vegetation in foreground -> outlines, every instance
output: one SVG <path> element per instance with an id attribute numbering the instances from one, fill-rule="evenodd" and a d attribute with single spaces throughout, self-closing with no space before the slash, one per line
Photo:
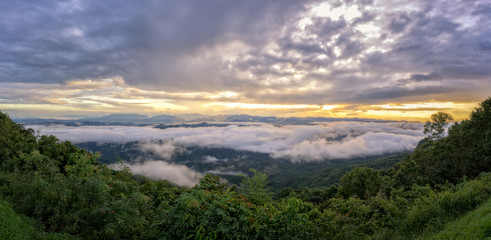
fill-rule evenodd
<path id="1" fill-rule="evenodd" d="M 0 239 L 28 239 L 51 240 L 75 240 L 79 239 L 68 234 L 56 233 L 48 233 L 37 230 L 33 225 L 37 224 L 33 220 L 15 213 L 11 206 L 6 202 L 0 199 Z"/>
<path id="2" fill-rule="evenodd" d="M 427 236 L 423 236 L 419 239 L 491 239 L 491 198 L 490 198 L 478 208 L 465 214 L 463 217 L 455 221 L 448 223 L 442 231 L 436 234 Z"/>
<path id="3" fill-rule="evenodd" d="M 2 221 L 0 234 L 12 234 L 12 229 L 25 229 L 7 237 L 20 239 L 29 236 L 79 237 L 83 239 L 326 239 L 413 239 L 423 236 L 444 237 L 440 231 L 467 212 L 476 209 L 491 198 L 491 98 L 487 98 L 471 115 L 470 119 L 454 124 L 445 138 L 441 130 L 448 122 L 448 116 L 438 113 L 427 127 L 429 135 L 406 159 L 389 170 L 376 170 L 365 167 L 357 168 L 344 175 L 338 187 L 304 189 L 297 192 L 287 188 L 273 199 L 267 188 L 266 175 L 256 171 L 252 177 L 246 177 L 241 185 L 229 187 L 221 183 L 219 178 L 208 175 L 191 189 L 178 188 L 166 181 L 152 181 L 141 176 L 136 176 L 127 170 L 115 171 L 96 162 L 97 155 L 78 148 L 69 142 L 61 142 L 53 136 L 36 136 L 33 131 L 13 122 L 7 115 L 0 113 L 0 185 L 1 213 Z M 489 234 L 489 229 L 485 229 L 483 235 Z"/>

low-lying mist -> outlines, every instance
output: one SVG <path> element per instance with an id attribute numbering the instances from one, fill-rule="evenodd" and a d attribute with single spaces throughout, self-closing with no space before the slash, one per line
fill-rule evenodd
<path id="1" fill-rule="evenodd" d="M 199 182 L 199 178 L 203 177 L 203 174 L 193 170 L 184 165 L 178 164 L 168 163 L 168 162 L 149 159 L 138 159 L 133 162 L 124 164 L 124 166 L 129 167 L 131 171 L 135 174 L 139 174 L 154 179 L 165 179 L 176 184 L 181 186 L 192 187 Z M 114 169 L 120 169 L 123 167 L 119 164 L 111 164 L 110 167 Z"/>
<path id="2" fill-rule="evenodd" d="M 215 147 L 223 147 L 232 149 L 266 153 L 270 154 L 274 157 L 286 157 L 294 161 L 314 161 L 375 155 L 408 150 L 412 150 L 423 137 L 422 124 L 418 123 L 394 122 L 387 123 L 359 122 L 331 122 L 326 124 L 310 125 L 290 125 L 278 127 L 268 124 L 257 124 L 245 127 L 233 125 L 223 127 L 179 128 L 158 129 L 147 126 L 143 127 L 127 126 L 84 126 L 78 127 L 33 125 L 27 126 L 43 133 L 54 135 L 62 140 L 69 140 L 74 143 L 89 142 L 115 142 L 120 143 L 138 141 L 142 141 L 142 149 L 156 153 L 167 160 L 175 149 L 175 144 L 186 146 Z M 163 143 L 148 140 L 163 140 Z"/>
<path id="3" fill-rule="evenodd" d="M 187 146 L 230 148 L 235 150 L 268 153 L 271 157 L 288 159 L 293 162 L 326 161 L 334 159 L 370 156 L 412 150 L 424 136 L 421 123 L 396 122 L 381 123 L 377 122 L 337 122 L 321 123 L 314 125 L 287 125 L 279 127 L 263 123 L 246 126 L 242 123 L 240 127 L 234 124 L 221 127 L 177 128 L 160 129 L 147 126 L 140 127 L 134 126 L 89 126 L 71 127 L 56 125 L 33 125 L 25 126 L 39 131 L 43 134 L 55 135 L 61 140 L 69 140 L 74 143 L 93 142 L 103 142 L 122 143 L 139 141 L 140 151 L 151 153 L 155 159 L 134 159 L 128 165 L 133 172 L 155 178 L 163 178 L 184 186 L 193 186 L 202 174 L 186 166 L 168 162 L 176 151 L 181 151 Z"/>

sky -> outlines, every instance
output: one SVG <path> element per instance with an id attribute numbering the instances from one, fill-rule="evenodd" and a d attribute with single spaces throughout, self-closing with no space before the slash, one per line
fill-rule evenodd
<path id="1" fill-rule="evenodd" d="M 198 113 L 211 115 L 228 114 L 244 114 L 287 117 L 299 116 L 348 117 L 426 121 L 432 113 L 440 111 L 451 113 L 457 120 L 467 118 L 471 110 L 491 94 L 491 0 L 435 1 L 364 0 L 330 1 L 300 0 L 188 0 L 152 0 L 16 1 L 0 0 L 0 110 L 16 117 L 52 117 L 63 118 L 106 115 L 111 113 L 176 114 Z"/>

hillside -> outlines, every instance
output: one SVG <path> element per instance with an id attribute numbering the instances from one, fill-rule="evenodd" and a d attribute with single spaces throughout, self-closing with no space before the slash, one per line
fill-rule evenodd
<path id="1" fill-rule="evenodd" d="M 491 239 L 491 198 L 484 203 L 476 209 L 472 211 L 470 211 L 460 218 L 452 222 L 448 223 L 442 231 L 436 234 L 422 237 L 418 239 L 426 239 Z"/>
<path id="2" fill-rule="evenodd" d="M 54 240 L 75 240 L 79 239 L 68 234 L 54 233 L 48 233 L 40 232 L 31 225 L 33 221 L 14 212 L 11 206 L 6 202 L 0 199 L 0 239 L 7 239 L 11 240 L 24 239 Z"/>
<path id="3" fill-rule="evenodd" d="M 19 234 L 40 234 L 49 233 L 68 234 L 85 239 L 333 239 L 412 239 L 445 229 L 447 225 L 490 200 L 491 191 L 491 98 L 487 98 L 471 115 L 469 119 L 451 126 L 447 135 L 424 141 L 406 159 L 387 170 L 378 170 L 367 167 L 358 167 L 348 172 L 341 177 L 339 186 L 294 190 L 286 188 L 274 197 L 267 186 L 267 176 L 261 172 L 252 170 L 252 177 L 247 177 L 237 186 L 226 186 L 217 176 L 207 175 L 193 188 L 179 188 L 166 181 L 155 181 L 133 174 L 124 168 L 117 171 L 97 162 L 98 154 L 81 149 L 68 142 L 61 142 L 53 136 L 35 135 L 33 129 L 27 129 L 11 120 L 6 114 L 0 113 L 0 200 L 7 202 L 15 213 L 5 204 L 1 205 L 1 216 L 9 219 L 1 225 L 0 233 L 8 233 L 9 229 L 31 225 L 37 233 L 27 230 Z M 31 219 L 27 224 L 21 219 Z M 20 214 L 29 218 L 17 218 Z M 482 205 L 485 212 L 488 205 Z M 466 222 L 467 216 L 460 220 Z"/>

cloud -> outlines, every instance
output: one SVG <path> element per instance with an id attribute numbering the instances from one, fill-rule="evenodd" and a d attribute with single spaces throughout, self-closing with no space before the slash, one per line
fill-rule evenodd
<path id="1" fill-rule="evenodd" d="M 270 154 L 274 157 L 286 157 L 296 161 L 314 161 L 338 158 L 348 158 L 356 156 L 367 156 L 401 151 L 412 150 L 420 140 L 424 137 L 421 123 L 394 122 L 385 123 L 371 122 L 330 122 L 316 125 L 289 125 L 278 127 L 268 124 L 256 123 L 250 126 L 243 126 L 231 125 L 224 127 L 180 128 L 157 129 L 152 127 L 92 126 L 75 127 L 57 126 L 43 126 L 39 125 L 27 126 L 40 131 L 44 134 L 52 134 L 63 140 L 70 140 L 76 143 L 92 141 L 99 142 L 122 142 L 141 141 L 140 146 L 142 150 L 150 152 L 164 159 L 169 159 L 176 150 L 176 146 L 224 147 L 237 150 L 258 152 Z"/>
<path id="2" fill-rule="evenodd" d="M 140 141 L 138 145 L 139 146 L 141 151 L 150 153 L 164 160 L 169 160 L 171 159 L 173 154 L 184 151 L 184 149 L 177 147 L 171 142 L 168 141 L 164 142 L 159 141 L 143 140 L 145 141 Z"/>
<path id="3" fill-rule="evenodd" d="M 205 162 L 212 163 L 219 162 L 217 161 L 221 160 L 213 156 L 205 156 L 204 159 Z M 226 159 L 225 160 L 226 162 Z"/>
<path id="4" fill-rule="evenodd" d="M 212 170 L 210 171 L 205 172 L 208 173 L 213 174 L 230 175 L 234 175 L 236 176 L 243 175 L 245 176 L 246 174 L 242 172 L 238 171 L 224 171 Z"/>
<path id="5" fill-rule="evenodd" d="M 125 164 L 134 174 L 139 174 L 154 179 L 164 179 L 174 183 L 181 186 L 192 187 L 199 182 L 199 178 L 203 177 L 204 175 L 191 169 L 184 165 L 175 164 L 166 162 L 165 161 L 151 160 L 148 159 L 143 161 L 138 161 Z M 110 166 L 115 169 L 119 169 L 121 166 L 114 164 Z"/>
<path id="6" fill-rule="evenodd" d="M 433 72 L 429 74 L 412 74 L 410 78 L 411 80 L 418 81 L 433 80 L 438 79 L 439 75 L 438 73 Z"/>
<path id="7" fill-rule="evenodd" d="M 468 101 L 479 101 L 488 96 L 490 70 L 489 43 L 491 18 L 489 1 L 428 1 L 420 0 L 405 2 L 380 0 L 376 1 L 361 1 L 329 2 L 313 0 L 293 1 L 261 1 L 257 0 L 232 2 L 219 0 L 203 1 L 117 1 L 47 1 L 32 3 L 10 1 L 0 3 L 0 83 L 32 83 L 32 88 L 10 94 L 2 95 L 3 101 L 19 103 L 59 104 L 68 105 L 67 98 L 73 98 L 70 94 L 49 100 L 51 84 L 63 85 L 71 81 L 119 78 L 135 90 L 156 90 L 146 93 L 146 97 L 172 102 L 190 98 L 175 93 L 200 93 L 233 92 L 238 96 L 234 100 L 248 103 L 331 104 L 364 102 L 367 98 L 377 103 L 418 99 L 437 101 L 454 97 Z M 125 105 L 103 98 L 107 92 L 100 88 L 96 98 L 78 99 L 81 109 L 92 104 L 106 104 L 123 110 Z M 399 79 L 407 79 L 416 82 L 434 78 L 433 73 L 438 73 L 438 81 L 433 88 L 423 89 L 399 84 Z M 407 94 L 393 95 L 389 98 L 375 98 L 380 88 L 398 88 Z M 455 91 L 464 84 L 476 94 L 460 93 Z M 109 82 L 110 88 L 121 87 L 117 82 Z M 8 93 L 17 86 L 2 86 Z M 191 101 L 199 102 L 206 98 L 197 97 Z M 74 89 L 87 87 L 70 85 Z M 125 92 L 125 98 L 132 95 Z"/>
<path id="8" fill-rule="evenodd" d="M 328 141 L 324 139 L 318 139 L 311 141 L 303 141 L 285 150 L 274 153 L 274 157 L 286 157 L 290 158 L 294 161 L 304 161 L 304 159 L 318 160 L 329 159 L 334 159 L 359 157 L 405 151 L 413 150 L 421 139 L 421 136 L 414 136 L 390 133 L 376 133 L 370 132 L 362 135 L 337 142 Z"/>

